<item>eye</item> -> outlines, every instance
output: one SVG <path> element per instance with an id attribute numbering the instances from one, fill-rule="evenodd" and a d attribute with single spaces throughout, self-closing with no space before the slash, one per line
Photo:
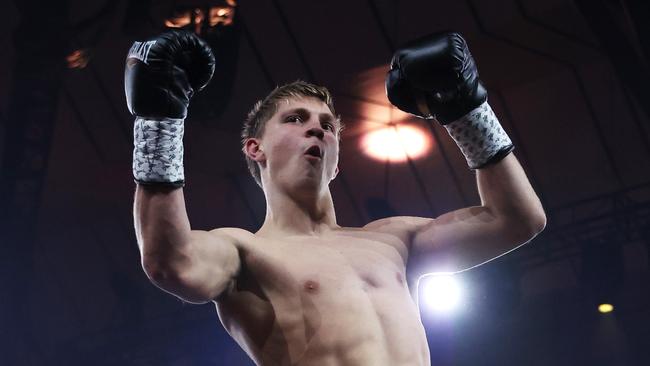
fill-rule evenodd
<path id="1" fill-rule="evenodd" d="M 303 120 L 303 118 L 299 115 L 291 115 L 287 117 L 285 121 L 288 122 L 302 122 Z"/>
<path id="2" fill-rule="evenodd" d="M 333 132 L 334 132 L 334 125 L 330 123 L 324 123 L 323 126 Z"/>

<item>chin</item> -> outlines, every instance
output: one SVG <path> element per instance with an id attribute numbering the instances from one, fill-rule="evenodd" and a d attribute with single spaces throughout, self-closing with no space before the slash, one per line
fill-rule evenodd
<path id="1" fill-rule="evenodd" d="M 291 191 L 300 191 L 306 193 L 311 193 L 316 194 L 324 188 L 327 188 L 329 183 L 327 175 L 322 169 L 292 169 L 288 169 L 275 177 L 275 180 L 279 186 L 285 187 L 286 190 Z"/>

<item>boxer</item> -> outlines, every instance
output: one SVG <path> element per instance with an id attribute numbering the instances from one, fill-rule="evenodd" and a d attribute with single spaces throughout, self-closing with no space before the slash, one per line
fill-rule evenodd
<path id="1" fill-rule="evenodd" d="M 338 225 L 329 184 L 338 174 L 339 142 L 342 126 L 327 88 L 299 81 L 279 87 L 255 105 L 244 122 L 242 148 L 252 175 L 264 192 L 267 213 L 263 224 L 255 233 L 238 228 L 216 228 L 210 231 L 193 230 L 188 219 L 184 199 L 183 142 L 184 120 L 191 97 L 208 83 L 214 68 L 214 58 L 205 43 L 191 33 L 173 31 L 146 42 L 135 43 L 127 59 L 125 85 L 128 107 L 135 116 L 133 170 L 136 186 L 134 209 L 135 229 L 144 271 L 155 285 L 185 301 L 199 304 L 213 301 L 225 329 L 257 365 L 371 365 L 375 366 L 430 365 L 430 356 L 415 297 L 419 278 L 428 273 L 465 271 L 489 261 L 528 242 L 545 227 L 545 213 L 520 164 L 512 153 L 513 145 L 487 102 L 487 93 L 479 80 L 476 66 L 462 36 L 452 32 L 438 33 L 418 40 L 395 52 L 386 81 L 388 99 L 397 107 L 422 118 L 438 120 L 448 130 L 476 174 L 481 205 L 459 209 L 434 218 L 398 216 L 381 219 L 358 228 Z"/>

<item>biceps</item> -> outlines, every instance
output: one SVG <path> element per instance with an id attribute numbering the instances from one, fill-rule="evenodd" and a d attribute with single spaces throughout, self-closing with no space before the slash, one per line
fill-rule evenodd
<path id="1" fill-rule="evenodd" d="M 203 303 L 216 298 L 233 286 L 235 277 L 240 268 L 240 260 L 238 251 L 233 242 L 226 237 L 203 231 L 192 231 L 191 239 L 184 251 L 184 255 L 175 263 L 171 263 L 166 266 L 161 266 L 165 270 L 157 272 L 158 276 L 152 278 L 156 285 L 166 291 L 186 301 L 194 303 Z"/>
<path id="2" fill-rule="evenodd" d="M 492 214 L 489 209 L 482 207 L 473 207 L 456 211 L 442 216 L 432 222 L 416 234 L 412 244 L 411 253 L 414 270 L 421 274 L 440 272 L 460 272 L 482 264 L 508 252 L 524 242 L 517 231 L 515 223 L 505 221 Z"/>

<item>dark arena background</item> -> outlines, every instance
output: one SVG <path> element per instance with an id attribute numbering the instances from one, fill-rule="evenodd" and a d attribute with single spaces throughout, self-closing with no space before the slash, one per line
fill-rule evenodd
<path id="1" fill-rule="evenodd" d="M 408 40 L 440 30 L 457 30 L 466 38 L 489 94 L 490 103 L 516 147 L 515 152 L 548 213 L 546 230 L 522 248 L 482 266 L 453 276 L 464 290 L 461 304 L 446 313 L 420 303 L 433 365 L 600 365 L 605 366 L 650 365 L 650 288 L 649 284 L 650 204 L 650 31 L 644 0 L 480 0 L 440 1 L 355 0 L 347 1 L 248 0 L 234 1 L 74 0 L 46 1 L 2 0 L 0 91 L 0 320 L 0 365 L 133 365 L 254 365 L 225 331 L 212 304 L 192 305 L 154 287 L 143 272 L 133 226 L 132 123 L 124 97 L 124 60 L 131 43 L 179 26 L 199 33 L 213 48 L 218 65 L 210 86 L 192 101 L 185 132 L 186 203 L 193 228 L 238 227 L 255 231 L 265 218 L 264 196 L 247 171 L 240 145 L 240 127 L 249 108 L 276 86 L 299 79 L 328 86 L 346 127 L 341 140 L 340 174 L 331 186 L 339 225 L 362 226 L 373 219 L 395 214 L 433 217 L 457 208 L 480 204 L 474 174 L 442 126 L 398 112 L 387 100 L 383 83 L 393 51 Z M 397 128 L 412 127 L 425 142 L 422 155 L 403 155 L 406 159 L 373 158 L 366 139 L 372 131 Z"/>

